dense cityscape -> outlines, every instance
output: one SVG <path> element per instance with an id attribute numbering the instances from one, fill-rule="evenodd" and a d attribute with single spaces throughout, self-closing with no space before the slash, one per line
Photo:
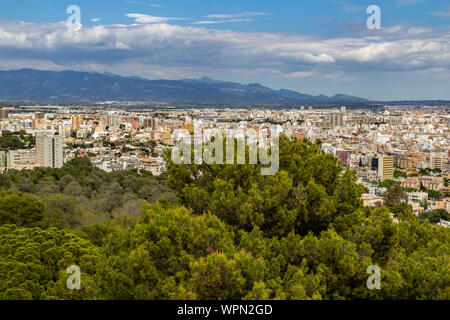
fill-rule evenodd
<path id="1" fill-rule="evenodd" d="M 200 109 L 156 108 L 140 112 L 131 112 L 124 108 L 106 111 L 93 108 L 48 106 L 24 106 L 16 108 L 2 107 L 0 126 L 2 133 L 0 163 L 2 171 L 14 169 L 19 170 L 40 167 L 61 168 L 63 164 L 76 157 L 88 157 L 95 167 L 110 173 L 133 169 L 148 171 L 157 177 L 167 169 L 163 156 L 164 149 L 173 147 L 176 143 L 172 133 L 177 129 L 187 129 L 193 134 L 194 123 L 199 120 L 204 128 L 215 128 L 224 132 L 236 128 L 250 128 L 258 132 L 276 125 L 282 135 L 313 141 L 320 140 L 322 150 L 337 157 L 342 165 L 356 171 L 358 180 L 367 190 L 362 196 L 364 204 L 370 206 L 382 206 L 385 202 L 383 196 L 393 183 L 398 183 L 407 191 L 405 200 L 411 205 L 415 214 L 443 208 L 450 213 L 450 188 L 448 183 L 450 178 L 450 117 L 447 107 L 428 107 L 417 109 L 399 106 L 386 107 L 381 111 L 366 109 L 347 110 L 345 106 L 333 109 L 328 109 L 300 106 L 296 109 L 279 110 L 261 109 L 226 109 L 204 108 Z M 448 227 L 450 223 L 443 219 L 440 223 Z"/>

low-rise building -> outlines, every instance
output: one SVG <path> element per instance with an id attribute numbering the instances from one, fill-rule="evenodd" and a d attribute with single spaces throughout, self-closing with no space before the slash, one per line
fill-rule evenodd
<path id="1" fill-rule="evenodd" d="M 424 192 L 408 192 L 407 194 L 409 203 L 423 203 L 423 202 L 428 200 L 428 194 Z"/>
<path id="2" fill-rule="evenodd" d="M 384 201 L 382 197 L 371 194 L 363 194 L 361 195 L 361 199 L 363 202 L 364 206 L 368 206 L 373 207 L 382 206 Z"/>
<path id="3" fill-rule="evenodd" d="M 32 169 L 40 166 L 38 162 L 37 162 L 35 149 L 31 149 L 29 150 L 12 150 L 8 151 L 7 166 L 8 169 L 14 169 L 18 170 L 27 169 Z"/>
<path id="4" fill-rule="evenodd" d="M 155 158 L 146 157 L 148 158 L 139 158 L 138 167 L 139 170 L 143 170 L 151 172 L 154 176 L 158 176 L 161 175 L 163 168 L 162 164 L 158 163 Z"/>

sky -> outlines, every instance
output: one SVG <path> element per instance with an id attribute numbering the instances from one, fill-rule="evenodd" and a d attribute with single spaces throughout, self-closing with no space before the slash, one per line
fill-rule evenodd
<path id="1" fill-rule="evenodd" d="M 347 94 L 377 100 L 403 100 L 450 99 L 450 0 L 440 0 L 220 0 L 0 0 L 0 70 L 27 68 L 43 70 L 70 70 L 108 72 L 126 76 L 138 76 L 150 79 L 178 79 L 208 77 L 220 80 L 244 83 L 258 83 L 276 89 L 288 89 L 310 94 Z M 381 29 L 368 29 L 367 21 L 371 14 L 366 11 L 369 5 L 377 5 L 381 11 Z M 72 16 L 76 11 L 66 12 L 71 4 L 80 7 L 80 26 L 66 21 L 77 22 Z"/>

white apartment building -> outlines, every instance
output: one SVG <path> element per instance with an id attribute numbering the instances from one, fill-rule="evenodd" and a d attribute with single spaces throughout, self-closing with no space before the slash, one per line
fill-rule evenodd
<path id="1" fill-rule="evenodd" d="M 54 168 L 61 168 L 63 165 L 63 140 L 62 136 L 58 135 L 52 135 L 51 133 L 41 132 L 36 132 L 36 159 L 40 166 Z"/>
<path id="2" fill-rule="evenodd" d="M 7 154 L 7 165 L 8 169 L 14 169 L 18 170 L 27 169 L 32 169 L 39 166 L 36 159 L 36 153 L 34 149 L 29 150 L 10 150 Z"/>
<path id="3" fill-rule="evenodd" d="M 428 194 L 424 192 L 409 192 L 411 193 L 407 193 L 408 198 L 408 202 L 413 203 L 422 203 L 426 200 L 428 200 Z"/>

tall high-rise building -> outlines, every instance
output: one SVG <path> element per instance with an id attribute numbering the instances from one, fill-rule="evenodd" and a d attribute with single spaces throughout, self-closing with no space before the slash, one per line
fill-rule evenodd
<path id="1" fill-rule="evenodd" d="M 117 116 L 115 115 L 107 115 L 107 126 L 110 128 L 115 128 L 117 125 Z"/>
<path id="2" fill-rule="evenodd" d="M 379 178 L 386 179 L 392 179 L 394 175 L 394 157 L 392 156 L 381 156 L 379 157 L 378 158 L 378 174 Z"/>
<path id="3" fill-rule="evenodd" d="M 156 119 L 154 118 L 147 118 L 143 120 L 143 127 L 146 128 L 156 129 Z"/>
<path id="4" fill-rule="evenodd" d="M 36 134 L 36 159 L 39 164 L 44 167 L 59 168 L 63 167 L 63 140 L 62 136 L 49 134 L 50 133 L 40 132 Z"/>
<path id="5" fill-rule="evenodd" d="M 334 112 L 330 114 L 330 124 L 332 128 L 339 126 L 343 126 L 343 114 L 340 112 Z"/>
<path id="6" fill-rule="evenodd" d="M 0 110 L 0 120 L 4 120 L 9 118 L 8 113 L 8 109 L 4 107 Z"/>
<path id="7" fill-rule="evenodd" d="M 73 131 L 77 131 L 83 123 L 84 119 L 84 116 L 82 115 L 73 115 L 72 118 L 72 129 Z"/>
<path id="8" fill-rule="evenodd" d="M 445 155 L 434 155 L 436 156 L 431 156 L 430 161 L 430 168 L 433 169 L 441 169 L 439 170 L 444 171 L 446 170 L 446 166 L 448 161 L 448 157 Z"/>

